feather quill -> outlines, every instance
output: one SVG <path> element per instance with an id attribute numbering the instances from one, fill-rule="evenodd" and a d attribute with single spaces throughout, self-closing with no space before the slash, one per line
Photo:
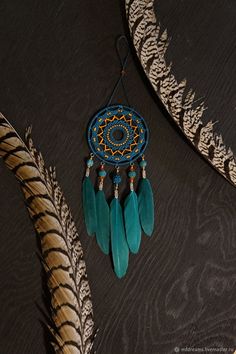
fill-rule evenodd
<path id="1" fill-rule="evenodd" d="M 133 253 L 137 253 L 139 249 L 141 241 L 141 227 L 139 218 L 138 201 L 137 195 L 135 191 L 130 191 L 129 195 L 126 198 L 124 204 L 124 214 L 125 226 L 127 242 L 130 250 Z"/>
<path id="2" fill-rule="evenodd" d="M 154 228 L 154 201 L 153 194 L 150 182 L 147 178 L 142 178 L 140 181 L 138 188 L 138 198 L 139 212 L 141 225 L 143 230 L 146 235 L 151 236 L 153 232 Z"/>
<path id="3" fill-rule="evenodd" d="M 88 235 L 92 236 L 93 235 L 95 234 L 97 225 L 96 201 L 95 196 L 95 192 L 90 177 L 86 176 L 84 179 L 82 187 L 83 201 L 83 206 L 85 221 L 86 226 Z"/>
<path id="4" fill-rule="evenodd" d="M 186 136 L 195 147 L 208 161 L 208 162 L 230 182 L 236 187 L 236 159 L 231 149 L 226 147 L 223 141 L 222 136 L 216 133 L 213 128 L 214 123 L 211 121 L 205 124 L 202 119 L 203 114 L 205 110 L 205 106 L 203 101 L 198 104 L 195 103 L 200 100 L 194 100 L 195 94 L 192 90 L 187 89 L 187 81 L 185 80 L 178 82 L 172 69 L 172 65 L 166 62 L 166 53 L 169 43 L 168 35 L 166 30 L 162 31 L 154 10 L 154 0 L 126 0 L 126 12 L 129 24 L 130 31 L 136 51 L 144 70 L 154 89 L 168 112 Z"/>
<path id="5" fill-rule="evenodd" d="M 94 326 L 90 287 L 88 282 L 83 254 L 77 231 L 65 199 L 56 179 L 55 169 L 46 169 L 42 155 L 34 148 L 29 129 L 26 134 L 26 142 L 25 144 L 4 116 L 0 114 L 0 154 L 6 165 L 15 175 L 21 186 L 29 213 L 41 242 L 41 248 L 44 268 L 48 279 L 48 287 L 51 295 L 52 319 L 55 326 L 50 328 L 56 340 L 52 343 L 56 353 L 89 354 L 92 348 L 94 335 Z"/>
<path id="6" fill-rule="evenodd" d="M 111 232 L 111 237 L 112 255 L 114 267 L 114 270 L 118 278 L 122 278 L 126 273 L 128 267 L 129 253 L 128 245 L 126 239 L 124 226 L 122 209 L 118 198 L 113 198 L 110 208 Z"/>
<path id="7" fill-rule="evenodd" d="M 110 246 L 110 210 L 108 204 L 106 200 L 105 195 L 103 190 L 99 190 L 96 194 L 96 198 L 97 220 L 96 239 L 99 246 L 104 253 L 108 255 L 109 254 Z"/>

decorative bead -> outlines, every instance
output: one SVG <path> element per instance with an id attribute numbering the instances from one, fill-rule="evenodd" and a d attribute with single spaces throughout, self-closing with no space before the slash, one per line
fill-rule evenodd
<path id="1" fill-rule="evenodd" d="M 115 175 L 113 178 L 113 183 L 116 184 L 120 184 L 121 182 L 121 176 L 119 175 Z"/>
<path id="2" fill-rule="evenodd" d="M 101 177 L 105 177 L 106 175 L 106 171 L 104 170 L 100 170 L 98 173 L 99 176 Z"/>
<path id="3" fill-rule="evenodd" d="M 94 163 L 95 162 L 91 159 L 88 159 L 87 161 L 87 165 L 88 167 L 92 167 Z"/>
<path id="4" fill-rule="evenodd" d="M 136 176 L 136 172 L 134 171 L 130 171 L 129 170 L 128 175 L 130 178 L 135 178 Z"/>
<path id="5" fill-rule="evenodd" d="M 145 168 L 147 165 L 147 161 L 145 160 L 140 161 L 140 164 L 139 164 L 141 168 Z"/>

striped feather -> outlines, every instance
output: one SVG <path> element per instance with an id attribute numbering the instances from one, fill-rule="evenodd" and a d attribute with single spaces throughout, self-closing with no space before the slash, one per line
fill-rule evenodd
<path id="1" fill-rule="evenodd" d="M 86 226 L 88 235 L 90 235 L 91 236 L 95 234 L 97 225 L 97 221 L 96 204 L 94 187 L 93 186 L 90 177 L 85 177 L 83 183 L 82 187 L 83 201 L 83 206 L 85 221 Z"/>
<path id="2" fill-rule="evenodd" d="M 15 175 L 21 186 L 29 213 L 41 242 L 41 248 L 44 268 L 48 279 L 48 286 L 51 296 L 51 304 L 52 310 L 51 315 L 54 326 L 51 330 L 55 339 L 53 345 L 56 353 L 90 354 L 93 344 L 94 328 L 93 313 L 90 288 L 88 282 L 81 244 L 69 209 L 56 179 L 55 169 L 50 168 L 49 170 L 45 168 L 44 162 L 41 154 L 37 152 L 33 145 L 29 129 L 26 134 L 26 143 L 23 142 L 9 122 L 0 113 L 0 154 L 6 165 Z"/>
<path id="3" fill-rule="evenodd" d="M 187 89 L 187 84 L 186 79 L 178 82 L 173 73 L 172 66 L 166 62 L 165 56 L 169 43 L 168 35 L 166 30 L 162 32 L 155 14 L 154 5 L 154 0 L 126 0 L 126 12 L 129 24 L 130 31 L 137 54 L 145 72 L 151 83 L 155 91 L 163 103 L 166 109 L 183 132 L 190 141 L 217 171 L 221 173 L 229 182 L 236 186 L 236 159 L 231 149 L 226 147 L 223 141 L 222 136 L 216 133 L 213 128 L 214 123 L 211 121 L 205 124 L 202 119 L 205 109 L 204 103 L 197 100 L 194 100 L 195 94 L 191 89 Z M 196 105 L 197 101 L 201 102 Z"/>
<path id="4" fill-rule="evenodd" d="M 96 198 L 97 220 L 96 239 L 99 246 L 104 253 L 108 255 L 109 254 L 110 246 L 110 210 L 108 204 L 106 200 L 105 195 L 103 190 L 99 190 L 96 194 Z"/>
<path id="5" fill-rule="evenodd" d="M 154 228 L 154 203 L 153 194 L 150 182 L 147 178 L 142 178 L 140 181 L 138 188 L 138 198 L 139 212 L 141 225 L 143 230 L 146 235 L 151 236 L 153 232 Z"/>
<path id="6" fill-rule="evenodd" d="M 111 238 L 112 256 L 113 260 L 114 270 L 118 278 L 122 278 L 126 273 L 128 267 L 129 251 L 128 246 L 125 235 L 125 231 L 124 226 L 122 209 L 118 198 L 113 198 L 110 208 L 111 232 Z"/>
<path id="7" fill-rule="evenodd" d="M 130 250 L 133 253 L 137 253 L 139 249 L 141 241 L 141 227 L 139 218 L 138 201 L 137 195 L 134 191 L 130 191 L 129 195 L 126 198 L 124 204 L 124 214 L 125 226 L 127 242 Z"/>

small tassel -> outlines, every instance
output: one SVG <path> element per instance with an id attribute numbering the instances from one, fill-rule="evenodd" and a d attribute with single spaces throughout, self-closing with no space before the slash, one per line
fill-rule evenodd
<path id="1" fill-rule="evenodd" d="M 147 163 L 143 155 L 142 159 L 140 163 L 140 166 L 142 170 L 142 178 L 139 184 L 138 193 L 138 198 L 139 212 L 141 225 L 143 230 L 146 235 L 151 236 L 153 232 L 154 226 L 154 202 L 152 188 L 150 182 L 146 177 L 146 167 Z"/>
<path id="2" fill-rule="evenodd" d="M 95 192 L 90 177 L 89 178 L 90 173 L 90 169 L 93 165 L 94 164 L 93 159 L 93 154 L 90 154 L 90 158 L 87 161 L 87 165 L 85 177 L 83 183 L 82 189 L 83 201 L 83 206 L 85 221 L 86 226 L 88 235 L 92 236 L 93 235 L 95 234 L 97 225 L 96 202 L 95 197 Z"/>
<path id="3" fill-rule="evenodd" d="M 99 246 L 104 253 L 108 255 L 109 254 L 110 242 L 110 210 L 104 194 L 103 185 L 106 174 L 106 172 L 104 169 L 104 163 L 101 163 L 99 173 L 98 171 L 99 179 L 99 189 L 97 193 L 96 194 L 96 202 L 97 218 L 97 222 L 96 239 Z"/>
<path id="4" fill-rule="evenodd" d="M 124 226 L 122 209 L 119 201 L 119 197 L 118 186 L 121 181 L 121 177 L 118 173 L 120 168 L 117 168 L 117 174 L 113 177 L 114 189 L 114 197 L 111 203 L 110 210 L 111 232 L 111 241 L 112 255 L 114 267 L 114 270 L 118 278 L 122 278 L 126 273 L 128 266 L 129 254 L 129 250 L 125 235 L 125 230 Z"/>
<path id="5" fill-rule="evenodd" d="M 124 216 L 125 222 L 126 236 L 130 251 L 133 253 L 137 253 L 139 249 L 141 241 L 141 228 L 139 216 L 138 204 L 138 200 L 136 192 L 134 190 L 134 179 L 136 175 L 136 172 L 134 171 L 134 167 L 135 166 L 131 165 L 128 175 L 130 179 L 130 192 L 128 196 L 126 198 L 124 204 Z"/>

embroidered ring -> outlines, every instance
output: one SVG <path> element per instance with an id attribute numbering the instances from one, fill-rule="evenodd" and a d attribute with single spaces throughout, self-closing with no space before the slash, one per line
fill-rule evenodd
<path id="1" fill-rule="evenodd" d="M 149 134 L 145 121 L 138 113 L 129 107 L 121 105 L 113 105 L 105 108 L 98 112 L 91 121 L 91 122 L 88 128 L 88 142 L 92 152 L 101 160 L 106 163 L 114 165 L 124 165 L 133 162 L 143 154 L 147 146 Z"/>

